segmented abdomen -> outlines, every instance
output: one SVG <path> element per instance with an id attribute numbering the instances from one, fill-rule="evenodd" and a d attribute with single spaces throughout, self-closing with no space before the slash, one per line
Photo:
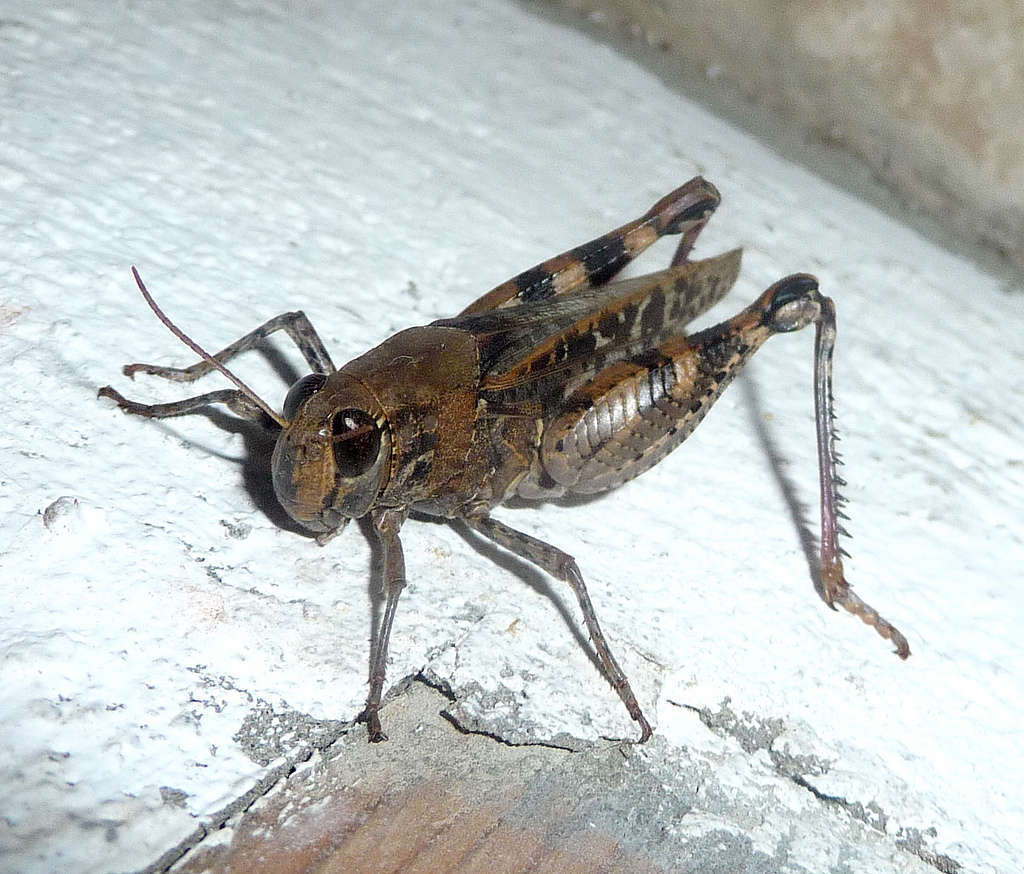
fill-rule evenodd
<path id="1" fill-rule="evenodd" d="M 546 474 L 568 491 L 587 494 L 613 488 L 641 474 L 666 456 L 692 432 L 753 350 L 747 344 L 734 338 L 706 337 L 711 343 L 693 343 L 682 337 L 676 337 L 639 356 L 609 366 L 567 400 L 565 410 L 545 428 L 541 446 L 541 461 Z"/>

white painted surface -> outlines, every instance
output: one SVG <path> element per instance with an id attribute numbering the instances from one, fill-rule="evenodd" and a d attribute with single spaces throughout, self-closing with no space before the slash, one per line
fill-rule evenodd
<path id="1" fill-rule="evenodd" d="M 810 333 L 774 339 L 682 450 L 639 481 L 585 506 L 506 510 L 500 517 L 577 555 L 606 631 L 667 742 L 712 751 L 720 744 L 682 704 L 782 720 L 787 751 L 832 763 L 815 788 L 884 810 L 887 830 L 935 828 L 927 846 L 977 871 L 1019 871 L 1024 693 L 1021 407 L 1022 297 L 730 129 L 609 50 L 501 2 L 378 4 L 43 4 L 9 0 L 0 23 L 0 366 L 3 380 L 0 683 L 0 870 L 121 870 L 148 864 L 265 774 L 232 738 L 256 702 L 344 721 L 362 708 L 370 618 L 369 543 L 356 525 L 324 549 L 277 524 L 271 501 L 246 487 L 246 436 L 200 416 L 159 423 L 128 418 L 94 394 L 107 381 L 141 401 L 180 398 L 183 387 L 118 375 L 127 361 L 180 364 L 192 358 L 144 308 L 127 270 L 135 262 L 170 316 L 208 347 L 226 343 L 282 310 L 304 308 L 340 363 L 401 328 L 449 315 L 512 273 L 640 214 L 664 192 L 701 171 L 725 197 L 696 254 L 745 245 L 744 275 L 716 316 L 735 311 L 778 276 L 813 271 L 838 304 L 837 393 L 854 536 L 847 573 L 861 595 L 906 632 L 915 655 L 903 665 L 880 639 L 847 615 L 831 615 L 814 593 L 798 534 L 754 423 L 760 421 L 816 527 Z M 477 712 L 484 725 L 590 737 L 631 735 L 631 724 L 538 578 L 499 568 L 447 526 L 409 522 L 404 539 L 410 578 L 392 642 L 391 679 L 430 669 L 458 689 L 479 682 L 486 700 L 510 688 L 515 709 Z M 237 371 L 276 405 L 288 387 L 258 356 L 247 356 Z M 79 504 L 47 529 L 40 513 L 62 495 Z M 639 266 L 657 270 L 671 255 L 671 245 L 653 250 Z M 569 595 L 550 582 L 568 617 L 579 620 Z M 252 526 L 244 540 L 231 538 L 223 522 Z"/>

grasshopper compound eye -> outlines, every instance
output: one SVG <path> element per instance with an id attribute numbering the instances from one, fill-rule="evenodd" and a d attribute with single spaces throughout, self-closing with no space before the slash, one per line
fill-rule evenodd
<path id="1" fill-rule="evenodd" d="M 321 389 L 327 380 L 327 375 L 320 373 L 312 373 L 303 377 L 294 383 L 288 392 L 283 405 L 282 415 L 290 421 L 294 419 L 302 405 L 314 394 Z"/>
<path id="2" fill-rule="evenodd" d="M 363 474 L 375 464 L 380 453 L 381 445 L 381 432 L 373 417 L 360 410 L 354 409 L 344 409 L 333 416 L 331 426 L 334 459 L 338 477 L 351 478 Z"/>

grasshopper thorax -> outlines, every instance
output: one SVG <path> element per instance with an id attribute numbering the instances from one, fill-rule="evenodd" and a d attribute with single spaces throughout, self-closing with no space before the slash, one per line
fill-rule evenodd
<path id="1" fill-rule="evenodd" d="M 287 422 L 278 437 L 272 457 L 272 479 L 277 498 L 291 518 L 312 531 L 324 533 L 334 530 L 351 518 L 361 517 L 372 509 L 375 499 L 387 484 L 391 451 L 391 442 L 386 418 L 378 401 L 360 381 L 342 372 L 327 374 L 310 374 L 298 381 L 288 393 L 283 410 Z"/>

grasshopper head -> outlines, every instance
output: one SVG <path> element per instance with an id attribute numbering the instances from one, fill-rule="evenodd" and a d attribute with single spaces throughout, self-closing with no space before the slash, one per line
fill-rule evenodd
<path id="1" fill-rule="evenodd" d="M 387 483 L 390 465 L 391 443 L 385 415 L 378 402 L 360 382 L 341 372 L 330 374 L 308 374 L 293 385 L 285 400 L 283 414 L 287 422 L 277 439 L 272 458 L 272 479 L 277 498 L 289 515 L 306 528 L 322 534 L 338 528 L 350 519 L 366 515 Z"/>

